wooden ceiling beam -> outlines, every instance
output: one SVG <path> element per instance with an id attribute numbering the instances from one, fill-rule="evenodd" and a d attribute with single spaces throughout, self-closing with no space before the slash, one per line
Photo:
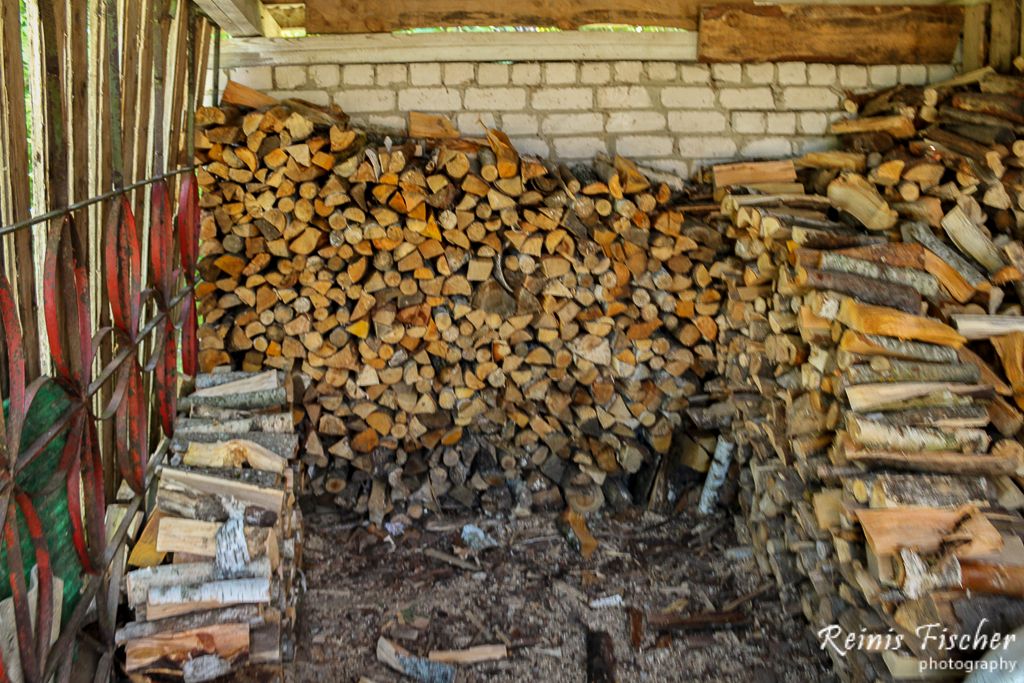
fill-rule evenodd
<path id="1" fill-rule="evenodd" d="M 499 3 L 485 3 L 462 0 L 389 0 L 385 2 L 367 2 L 363 0 L 306 0 L 306 26 L 309 33 L 373 33 L 425 27 L 488 26 L 553 26 L 565 30 L 577 28 L 584 25 L 610 23 L 696 29 L 700 5 L 704 0 L 544 0 L 505 0 Z M 748 0 L 735 0 L 739 4 L 753 4 Z"/>
<path id="2" fill-rule="evenodd" d="M 214 23 L 233 37 L 249 37 L 256 36 L 275 37 L 280 35 L 280 28 L 275 20 L 259 0 L 195 0 L 196 7 Z"/>

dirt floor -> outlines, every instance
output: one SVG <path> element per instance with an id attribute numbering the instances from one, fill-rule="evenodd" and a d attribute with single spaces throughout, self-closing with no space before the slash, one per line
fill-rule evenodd
<path id="1" fill-rule="evenodd" d="M 598 680 L 667 682 L 672 681 L 812 682 L 832 680 L 825 657 L 811 640 L 801 616 L 784 614 L 770 584 L 737 544 L 730 519 L 663 518 L 649 513 L 632 519 L 597 518 L 589 522 L 598 547 L 587 560 L 580 555 L 578 540 L 555 515 L 539 515 L 513 521 L 444 519 L 384 539 L 331 514 L 307 515 L 304 565 L 307 588 L 300 611 L 294 664 L 286 677 L 298 683 L 319 683 L 407 681 L 376 660 L 377 637 L 383 635 L 414 654 L 425 655 L 433 649 L 460 649 L 481 644 L 506 643 L 510 655 L 504 660 L 459 667 L 457 681 L 557 683 L 587 682 L 587 631 L 595 633 L 590 642 L 613 644 L 616 678 Z M 728 610 L 741 613 L 739 623 L 724 629 L 663 632 L 651 628 L 646 615 L 669 611 L 689 615 Z M 467 521 L 479 525 L 498 545 L 478 552 L 468 551 L 459 535 Z M 643 615 L 642 630 L 633 631 L 638 609 Z M 449 562 L 424 552 L 429 549 L 449 555 Z M 607 597 L 612 606 L 591 605 L 591 601 Z M 450 563 L 459 554 L 463 567 Z"/>

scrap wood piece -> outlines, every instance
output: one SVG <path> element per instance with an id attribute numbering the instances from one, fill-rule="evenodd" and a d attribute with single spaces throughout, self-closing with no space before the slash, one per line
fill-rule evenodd
<path id="1" fill-rule="evenodd" d="M 960 7 L 793 5 L 761 6 L 721 4 L 701 7 L 698 41 L 698 59 L 704 62 L 756 62 L 795 61 L 864 64 L 911 63 L 948 63 L 953 57 L 962 27 L 963 13 Z"/>
<path id="2" fill-rule="evenodd" d="M 184 465 L 217 468 L 240 468 L 244 463 L 255 469 L 281 474 L 285 470 L 288 460 L 260 444 L 244 439 L 232 439 L 224 441 L 210 442 L 190 441 L 183 457 Z"/>
<path id="3" fill-rule="evenodd" d="M 771 590 L 775 586 L 775 582 L 766 582 L 751 590 L 729 601 L 723 605 L 721 611 L 727 613 L 735 610 L 746 603 L 751 601 Z"/>
<path id="4" fill-rule="evenodd" d="M 460 137 L 460 133 L 451 120 L 443 114 L 432 114 L 410 110 L 408 114 L 408 133 L 411 138 L 444 139 L 454 139 Z"/>
<path id="5" fill-rule="evenodd" d="M 442 662 L 434 661 L 414 655 L 381 635 L 377 641 L 376 654 L 378 660 L 389 667 L 398 672 L 423 683 L 454 683 L 456 670 L 453 665 Z"/>
<path id="6" fill-rule="evenodd" d="M 912 117 L 897 114 L 897 115 L 866 117 L 835 121 L 831 125 L 831 133 L 838 135 L 874 132 L 884 132 L 897 139 L 913 137 L 917 131 Z"/>
<path id="7" fill-rule="evenodd" d="M 1018 406 L 1024 409 L 1024 332 L 1014 332 L 1009 334 L 992 337 L 991 342 L 999 355 L 1004 371 L 1012 389 L 1014 398 Z"/>
<path id="8" fill-rule="evenodd" d="M 503 644 L 490 644 L 476 646 L 460 650 L 431 650 L 428 655 L 428 660 L 451 664 L 470 664 L 503 659 L 508 656 L 508 648 Z"/>
<path id="9" fill-rule="evenodd" d="M 953 509 L 932 508 L 858 509 L 854 511 L 869 546 L 876 555 L 893 555 L 904 549 L 920 553 L 936 552 L 945 546 L 953 546 L 953 551 L 959 558 L 987 554 L 998 551 L 1003 545 L 1002 536 L 992 523 L 972 504 Z"/>
<path id="10" fill-rule="evenodd" d="M 840 306 L 837 320 L 857 332 L 893 337 L 897 339 L 919 341 L 957 348 L 963 345 L 967 339 L 949 326 L 935 319 L 922 316 L 912 315 L 896 309 L 860 303 L 852 299 L 845 299 Z"/>
<path id="11" fill-rule="evenodd" d="M 424 555 L 441 561 L 465 570 L 474 572 L 483 571 L 484 568 L 466 560 L 464 560 L 454 555 L 432 548 L 428 548 L 423 551 Z"/>
<path id="12" fill-rule="evenodd" d="M 919 472 L 946 474 L 979 475 L 1002 475 L 1015 473 L 1019 466 L 1018 460 L 1011 456 L 1007 456 L 942 452 L 907 453 L 887 451 L 848 451 L 843 455 L 848 461 L 887 468 Z"/>
<path id="13" fill-rule="evenodd" d="M 725 629 L 748 626 L 752 623 L 750 616 L 742 610 L 736 609 L 729 611 L 719 611 L 690 615 L 681 615 L 675 612 L 661 612 L 648 615 L 648 624 L 653 628 L 660 631 L 680 631 Z"/>
<path id="14" fill-rule="evenodd" d="M 891 229 L 896 223 L 898 215 L 878 192 L 873 184 L 857 173 L 845 173 L 830 183 L 827 189 L 827 195 L 835 207 L 847 212 L 863 224 L 867 229 L 879 231 Z"/>
<path id="15" fill-rule="evenodd" d="M 207 582 L 200 584 L 163 586 L 150 589 L 146 606 L 146 617 L 151 620 L 184 615 L 193 612 L 243 604 L 269 604 L 271 599 L 270 582 L 266 577 Z"/>
<path id="16" fill-rule="evenodd" d="M 140 638 L 127 642 L 125 649 L 126 655 L 125 670 L 129 672 L 144 670 L 147 666 L 159 664 L 161 669 L 172 667 L 184 669 L 194 659 L 206 656 L 214 656 L 228 665 L 224 672 L 229 669 L 231 664 L 242 659 L 248 654 L 250 641 L 249 623 L 238 623 L 216 624 L 176 633 L 164 633 Z"/>
<path id="17" fill-rule="evenodd" d="M 197 378 L 197 387 L 201 383 L 201 387 L 196 389 L 191 395 L 207 397 L 272 390 L 282 386 L 280 379 L 276 370 L 269 370 L 264 372 L 254 373 L 218 373 L 199 375 L 204 379 L 200 382 Z M 224 381 L 219 381 L 218 375 L 224 375 Z"/>
<path id="18" fill-rule="evenodd" d="M 617 679 L 616 670 L 616 660 L 614 654 L 614 646 L 611 636 L 605 631 L 595 631 L 587 628 L 585 640 L 587 675 L 587 683 L 616 683 Z"/>
<path id="19" fill-rule="evenodd" d="M 596 550 L 598 546 L 598 542 L 594 536 L 590 532 L 583 515 L 571 509 L 566 509 L 561 518 L 566 522 L 573 533 L 579 541 L 579 551 L 584 559 L 589 559 Z"/>
<path id="20" fill-rule="evenodd" d="M 280 102 L 275 98 L 233 80 L 228 80 L 221 97 L 221 106 L 228 105 L 257 109 L 276 105 Z"/>
<path id="21" fill-rule="evenodd" d="M 1024 332 L 1024 316 L 1016 315 L 955 314 L 954 314 L 950 317 L 958 332 L 968 340 L 981 340 L 1001 335 Z"/>
<path id="22" fill-rule="evenodd" d="M 714 184 L 716 189 L 722 189 L 730 186 L 766 183 L 784 183 L 794 181 L 796 177 L 796 171 L 792 160 L 777 161 L 741 162 L 726 164 L 719 164 L 713 167 Z"/>

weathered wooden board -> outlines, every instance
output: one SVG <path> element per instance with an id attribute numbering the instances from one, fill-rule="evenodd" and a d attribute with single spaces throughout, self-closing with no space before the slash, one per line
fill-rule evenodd
<path id="1" fill-rule="evenodd" d="M 696 29 L 700 0 L 667 0 L 657 3 L 641 0 L 507 0 L 501 3 L 468 3 L 463 0 L 395 0 L 385 3 L 369 3 L 358 0 L 306 0 L 306 24 L 308 33 L 371 33 L 421 27 L 481 26 L 556 26 L 563 29 L 573 29 L 585 24 L 606 23 L 649 25 Z"/>
<path id="2" fill-rule="evenodd" d="M 947 63 L 952 60 L 963 24 L 963 9 L 955 6 L 817 6 L 795 5 L 757 6 L 716 5 L 702 8 L 698 44 L 698 60 L 705 62 L 750 62 L 795 61 L 865 64 L 922 63 Z"/>

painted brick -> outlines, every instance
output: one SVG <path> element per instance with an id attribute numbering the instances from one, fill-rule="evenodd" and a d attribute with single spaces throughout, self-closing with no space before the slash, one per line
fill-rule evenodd
<path id="1" fill-rule="evenodd" d="M 394 131 L 397 133 L 404 133 L 407 128 L 407 120 L 404 116 L 390 115 L 369 115 L 364 119 L 366 124 L 374 129 L 388 131 Z"/>
<path id="2" fill-rule="evenodd" d="M 799 85 L 807 83 L 807 65 L 803 62 L 783 62 L 777 64 L 778 83 Z"/>
<path id="3" fill-rule="evenodd" d="M 241 67 L 231 69 L 231 78 L 240 83 L 258 90 L 269 90 L 273 88 L 272 71 L 271 67 L 267 66 L 253 66 L 251 67 Z"/>
<path id="4" fill-rule="evenodd" d="M 688 133 L 707 132 L 720 132 L 726 129 L 726 118 L 723 113 L 715 111 L 696 111 L 668 112 L 668 126 L 671 131 Z"/>
<path id="5" fill-rule="evenodd" d="M 829 120 L 826 114 L 819 112 L 806 112 L 799 115 L 799 129 L 801 133 L 816 135 L 822 135 L 827 132 Z"/>
<path id="6" fill-rule="evenodd" d="M 335 93 L 334 102 L 348 113 L 363 112 L 376 112 L 391 111 L 395 109 L 395 92 L 388 90 L 344 89 Z"/>
<path id="7" fill-rule="evenodd" d="M 796 130 L 796 114 L 791 112 L 768 112 L 766 115 L 766 129 L 768 133 L 777 134 L 794 134 Z"/>
<path id="8" fill-rule="evenodd" d="M 471 109 L 485 109 L 503 111 L 524 109 L 526 102 L 526 90 L 522 88 L 467 88 L 464 97 L 464 107 Z"/>
<path id="9" fill-rule="evenodd" d="M 757 63 L 755 64 L 747 64 L 743 67 L 746 79 L 751 83 L 756 84 L 769 84 L 773 82 L 775 77 L 775 67 L 774 63 Z"/>
<path id="10" fill-rule="evenodd" d="M 716 158 L 726 158 L 734 156 L 737 150 L 736 144 L 730 137 L 704 136 L 697 136 L 693 137 L 680 137 L 677 141 L 679 156 L 699 159 Z"/>
<path id="11" fill-rule="evenodd" d="M 539 127 L 538 116 L 531 114 L 509 113 L 501 114 L 501 129 L 508 135 L 520 135 L 537 134 Z"/>
<path id="12" fill-rule="evenodd" d="M 711 67 L 711 73 L 714 80 L 723 83 L 737 83 L 741 82 L 742 76 L 741 64 L 726 63 L 724 64 L 713 64 Z"/>
<path id="13" fill-rule="evenodd" d="M 926 83 L 928 79 L 928 72 L 927 67 L 923 65 L 914 64 L 912 65 L 901 65 L 899 68 L 899 77 L 900 83 L 915 85 L 922 85 Z"/>
<path id="14" fill-rule="evenodd" d="M 707 65 L 691 64 L 682 64 L 680 67 L 680 74 L 681 80 L 685 83 L 708 83 L 710 80 L 710 70 Z"/>
<path id="15" fill-rule="evenodd" d="M 578 159 L 591 158 L 599 152 L 607 152 L 607 146 L 604 139 L 600 137 L 564 137 L 553 139 L 556 155 L 559 157 L 570 159 Z"/>
<path id="16" fill-rule="evenodd" d="M 584 84 L 604 84 L 611 81 L 611 69 L 609 63 L 599 62 L 588 62 L 580 65 L 580 82 Z"/>
<path id="17" fill-rule="evenodd" d="M 831 85 L 835 82 L 836 76 L 836 67 L 831 64 L 812 63 L 807 65 L 807 71 L 808 83 L 811 85 Z"/>
<path id="18" fill-rule="evenodd" d="M 797 110 L 819 110 L 836 108 L 839 104 L 839 96 L 829 88 L 817 87 L 789 87 L 784 90 L 783 99 L 786 109 Z"/>
<path id="19" fill-rule="evenodd" d="M 486 63 L 478 64 L 477 73 L 477 83 L 481 85 L 503 85 L 508 83 L 509 79 L 509 66 L 506 64 Z"/>
<path id="20" fill-rule="evenodd" d="M 869 74 L 871 85 L 875 87 L 890 87 L 896 85 L 899 81 L 898 65 L 876 65 L 869 67 Z"/>
<path id="21" fill-rule="evenodd" d="M 339 85 L 341 77 L 341 68 L 337 65 L 327 64 L 309 66 L 309 76 L 312 84 L 320 88 L 333 88 Z"/>
<path id="22" fill-rule="evenodd" d="M 838 70 L 839 83 L 844 88 L 866 88 L 868 85 L 868 72 L 867 67 L 859 65 L 839 65 Z"/>
<path id="23" fill-rule="evenodd" d="M 572 62 L 551 62 L 544 65 L 544 79 L 547 84 L 555 84 L 555 85 L 575 83 L 577 77 L 576 64 Z"/>
<path id="24" fill-rule="evenodd" d="M 411 85 L 440 85 L 442 81 L 441 78 L 441 65 L 438 63 L 418 63 L 409 65 L 409 76 Z"/>
<path id="25" fill-rule="evenodd" d="M 796 154 L 802 154 L 810 152 L 823 151 L 835 149 L 839 146 L 838 141 L 835 137 L 828 137 L 814 136 L 816 137 L 798 138 L 791 139 Z"/>
<path id="26" fill-rule="evenodd" d="M 782 137 L 769 137 L 750 141 L 744 144 L 739 153 L 744 157 L 763 158 L 771 158 L 787 156 L 792 153 L 792 146 L 789 139 Z"/>
<path id="27" fill-rule="evenodd" d="M 401 90 L 398 95 L 399 109 L 403 111 L 417 110 L 430 111 L 453 111 L 461 108 L 461 99 L 458 91 L 445 88 L 411 88 Z"/>
<path id="28" fill-rule="evenodd" d="M 368 64 L 352 64 L 343 66 L 343 82 L 347 85 L 373 85 L 373 66 Z"/>
<path id="29" fill-rule="evenodd" d="M 463 63 L 455 62 L 453 63 L 447 63 L 443 65 L 443 83 L 446 85 L 461 85 L 473 81 L 474 77 L 474 65 L 471 63 Z"/>
<path id="30" fill-rule="evenodd" d="M 928 65 L 928 83 L 936 83 L 947 80 L 956 75 L 956 70 L 953 65 L 943 64 L 936 65 Z"/>
<path id="31" fill-rule="evenodd" d="M 307 77 L 306 68 L 299 66 L 280 66 L 274 68 L 274 78 L 276 87 L 283 90 L 290 90 L 304 88 L 306 83 Z"/>
<path id="32" fill-rule="evenodd" d="M 632 136 L 623 136 L 618 138 L 615 145 L 616 153 L 633 157 L 668 156 L 672 154 L 674 139 L 669 136 L 636 135 Z"/>
<path id="33" fill-rule="evenodd" d="M 662 104 L 667 107 L 678 108 L 713 108 L 715 104 L 715 92 L 709 87 L 665 87 L 661 94 Z"/>
<path id="34" fill-rule="evenodd" d="M 511 143 L 520 153 L 534 155 L 543 158 L 550 156 L 550 150 L 548 145 L 545 141 L 540 139 L 526 137 L 528 138 L 510 138 Z"/>
<path id="35" fill-rule="evenodd" d="M 405 64 L 383 64 L 376 67 L 376 83 L 379 85 L 401 84 L 407 82 L 407 68 Z"/>
<path id="36" fill-rule="evenodd" d="M 541 79 L 541 68 L 539 63 L 518 63 L 511 66 L 511 80 L 513 84 L 520 85 L 536 85 L 540 83 Z"/>
<path id="37" fill-rule="evenodd" d="M 731 116 L 731 127 L 735 132 L 747 134 L 754 133 L 764 133 L 766 129 L 766 114 L 763 112 L 733 112 Z"/>
<path id="38" fill-rule="evenodd" d="M 532 96 L 532 105 L 535 110 L 569 110 L 590 109 L 593 104 L 593 94 L 590 88 L 542 88 L 535 91 Z"/>
<path id="39" fill-rule="evenodd" d="M 599 108 L 608 109 L 631 109 L 646 108 L 652 106 L 650 95 L 646 88 L 639 86 L 615 86 L 597 89 L 597 104 Z"/>
<path id="40" fill-rule="evenodd" d="M 541 131 L 546 134 L 573 134 L 601 132 L 604 128 L 603 114 L 596 112 L 587 112 L 585 113 L 559 114 L 547 114 L 541 121 Z"/>
<path id="41" fill-rule="evenodd" d="M 775 105 L 774 99 L 771 88 L 765 87 L 754 87 L 752 88 L 723 88 L 719 90 L 719 101 L 722 107 L 729 109 L 772 109 Z"/>
<path id="42" fill-rule="evenodd" d="M 648 62 L 645 66 L 647 78 L 653 81 L 672 81 L 676 80 L 678 73 L 676 62 Z"/>
<path id="43" fill-rule="evenodd" d="M 639 81 L 642 73 L 642 63 L 639 61 L 619 61 L 613 63 L 614 79 L 617 82 L 634 83 Z"/>
<path id="44" fill-rule="evenodd" d="M 460 112 L 456 118 L 457 127 L 462 133 L 473 135 L 486 135 L 486 128 L 493 128 L 497 127 L 495 116 L 491 113 L 487 112 Z"/>
<path id="45" fill-rule="evenodd" d="M 610 113 L 604 130 L 612 133 L 619 132 L 642 132 L 664 130 L 666 126 L 666 117 L 663 113 L 652 111 L 621 111 Z"/>

